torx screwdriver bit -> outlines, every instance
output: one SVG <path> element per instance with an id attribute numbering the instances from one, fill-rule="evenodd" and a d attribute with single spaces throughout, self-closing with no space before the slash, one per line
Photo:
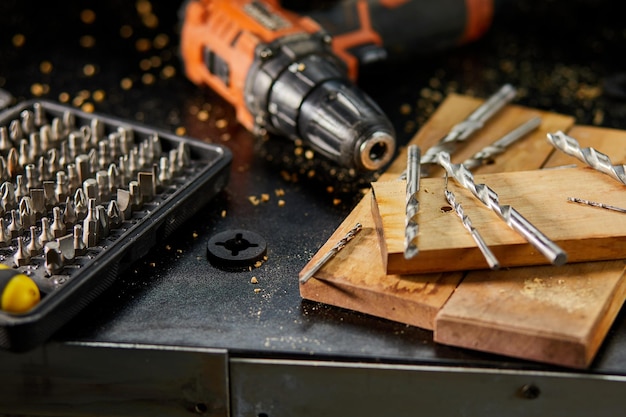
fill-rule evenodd
<path id="1" fill-rule="evenodd" d="M 541 253 L 554 265 L 562 265 L 566 263 L 567 259 L 567 254 L 557 245 L 542 233 L 516 210 L 509 205 L 500 205 L 497 193 L 484 184 L 479 184 L 475 183 L 473 175 L 461 164 L 452 164 L 450 160 L 450 155 L 445 152 L 441 152 L 438 156 L 438 162 L 446 171 L 448 175 L 454 178 L 459 184 L 467 189 L 487 207 L 493 211 L 514 230 L 522 236 Z"/>
<path id="2" fill-rule="evenodd" d="M 602 173 L 607 174 L 621 183 L 626 185 L 626 165 L 612 165 L 610 158 L 606 155 L 590 147 L 582 148 L 576 139 L 559 130 L 553 134 L 547 133 L 548 141 L 555 147 L 568 155 L 575 157 L 589 166 Z"/>
<path id="3" fill-rule="evenodd" d="M 404 259 L 411 259 L 417 255 L 419 251 L 417 243 L 419 228 L 417 216 L 419 209 L 419 204 L 418 195 L 420 184 L 420 159 L 421 149 L 416 145 L 409 145 L 407 152 L 407 163 L 405 213 L 406 213 L 405 226 Z"/>
<path id="4" fill-rule="evenodd" d="M 472 170 L 492 160 L 496 156 L 501 154 L 510 146 L 514 143 L 527 135 L 531 132 L 539 127 L 541 123 L 541 117 L 533 117 L 493 143 L 485 147 L 466 160 L 462 163 L 468 170 Z"/>

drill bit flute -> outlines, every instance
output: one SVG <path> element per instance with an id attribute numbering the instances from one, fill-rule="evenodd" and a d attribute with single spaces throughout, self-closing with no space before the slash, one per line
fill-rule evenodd
<path id="1" fill-rule="evenodd" d="M 351 230 L 347 232 L 345 236 L 341 239 L 318 261 L 314 264 L 312 268 L 299 279 L 300 283 L 304 284 L 332 258 L 348 244 L 362 229 L 361 223 L 357 223 Z"/>
<path id="2" fill-rule="evenodd" d="M 451 153 L 455 150 L 457 145 L 469 138 L 471 134 L 482 128 L 486 122 L 516 97 L 517 91 L 511 84 L 505 84 L 494 94 L 463 121 L 452 127 L 448 134 L 438 141 L 439 142 L 427 150 L 421 158 L 421 163 L 422 175 L 428 175 L 427 165 L 437 163 L 437 155 L 441 152 Z"/>
<path id="3" fill-rule="evenodd" d="M 499 262 L 478 231 L 474 228 L 470 219 L 464 212 L 462 205 L 456 201 L 454 193 L 448 190 L 447 187 L 448 176 L 446 174 L 445 179 L 446 185 L 444 191 L 446 199 L 453 208 L 458 217 L 461 219 L 463 225 L 473 238 L 488 264 L 490 268 L 494 270 L 499 268 Z"/>
<path id="4" fill-rule="evenodd" d="M 484 184 L 476 184 L 473 175 L 461 164 L 452 164 L 450 160 L 450 155 L 445 152 L 441 152 L 438 156 L 438 163 L 446 170 L 447 174 L 451 176 L 461 185 L 467 189 L 486 206 L 493 211 L 514 230 L 521 235 L 550 261 L 553 265 L 562 265 L 566 263 L 567 259 L 567 254 L 557 245 L 544 235 L 518 212 L 512 207 L 508 205 L 501 205 L 497 194 L 490 188 Z"/>
<path id="5" fill-rule="evenodd" d="M 408 147 L 407 160 L 406 197 L 406 213 L 405 234 L 404 259 L 410 259 L 416 256 L 418 252 L 417 239 L 419 228 L 417 217 L 419 209 L 419 203 L 418 196 L 420 177 L 420 148 L 416 145 L 411 145 Z"/>
<path id="6" fill-rule="evenodd" d="M 537 128 L 541 123 L 541 117 L 533 117 L 533 118 L 524 123 L 508 133 L 504 136 L 493 143 L 483 148 L 462 163 L 468 170 L 472 170 L 486 163 L 494 157 L 503 153 L 507 148 L 518 140 L 524 137 L 529 133 Z"/>
<path id="7" fill-rule="evenodd" d="M 575 157 L 601 173 L 607 174 L 621 183 L 626 185 L 626 165 L 612 165 L 610 158 L 606 155 L 590 147 L 581 148 L 577 140 L 561 131 L 552 134 L 547 134 L 548 141 L 556 148 L 569 155 Z"/>

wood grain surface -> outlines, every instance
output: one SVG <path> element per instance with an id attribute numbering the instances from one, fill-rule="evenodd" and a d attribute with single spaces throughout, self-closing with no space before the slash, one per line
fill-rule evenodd
<path id="1" fill-rule="evenodd" d="M 314 275 L 315 279 L 300 285 L 300 293 L 303 298 L 353 310 L 432 330 L 435 323 L 435 317 L 464 276 L 462 272 L 404 275 L 386 274 L 371 209 L 372 192 L 368 192 L 327 241 L 301 271 L 300 276 L 307 272 L 321 258 L 359 221 L 363 226 L 361 233 Z M 475 172 L 511 171 L 524 167 L 531 169 L 540 167 L 553 151 L 545 139 L 545 133 L 554 130 L 568 130 L 574 122 L 572 117 L 511 105 L 505 108 L 464 144 L 459 150 L 458 159 L 464 159 L 532 117 L 540 116 L 544 120 L 538 130 L 523 140 L 534 150 L 530 152 L 511 150 L 511 154 L 496 159 L 493 164 L 480 167 Z M 449 95 L 411 142 L 425 149 L 433 145 L 450 130 L 452 126 L 466 118 L 483 100 L 456 94 Z M 396 180 L 406 167 L 406 149 L 401 149 L 396 159 L 378 181 Z M 433 170 L 432 175 L 439 175 Z"/>

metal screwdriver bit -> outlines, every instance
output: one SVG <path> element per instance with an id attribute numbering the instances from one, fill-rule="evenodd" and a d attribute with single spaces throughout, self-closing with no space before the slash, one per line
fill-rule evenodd
<path id="1" fill-rule="evenodd" d="M 100 227 L 97 216 L 97 211 L 96 200 L 92 198 L 88 200 L 88 209 L 87 214 L 83 221 L 83 241 L 86 247 L 89 248 L 96 246 L 98 242 L 99 238 L 98 232 Z"/>
<path id="2" fill-rule="evenodd" d="M 567 135 L 563 131 L 559 131 L 553 134 L 547 133 L 548 141 L 556 148 L 567 154 L 576 158 L 583 162 L 592 168 L 600 172 L 608 175 L 621 183 L 626 185 L 626 165 L 612 165 L 610 158 L 606 155 L 590 147 L 582 148 L 576 139 Z"/>
<path id="3" fill-rule="evenodd" d="M 44 266 L 48 275 L 54 275 L 58 273 L 63 270 L 64 264 L 64 260 L 59 247 L 59 243 L 55 241 L 49 241 L 44 246 Z"/>
<path id="4" fill-rule="evenodd" d="M 468 170 L 472 170 L 492 160 L 496 156 L 501 154 L 511 145 L 539 127 L 541 123 L 541 117 L 534 117 L 519 126 L 495 142 L 485 147 L 468 159 L 467 159 L 462 163 Z"/>
<path id="5" fill-rule="evenodd" d="M 452 164 L 450 160 L 450 155 L 445 152 L 441 152 L 438 157 L 439 164 L 446 170 L 447 174 L 455 179 L 459 184 L 467 189 L 487 207 L 493 211 L 514 230 L 522 236 L 541 253 L 554 265 L 562 265 L 566 263 L 567 259 L 567 254 L 557 245 L 549 239 L 519 213 L 519 212 L 509 205 L 500 205 L 497 193 L 484 184 L 476 184 L 473 175 L 461 164 Z"/>
<path id="6" fill-rule="evenodd" d="M 86 247 L 83 241 L 83 232 L 81 224 L 75 224 L 73 231 L 73 242 L 75 254 L 76 256 L 80 256 L 84 254 Z"/>
<path id="7" fill-rule="evenodd" d="M 9 134 L 8 130 L 6 126 L 0 126 L 0 152 L 5 153 L 14 146 L 9 136 Z"/>
<path id="8" fill-rule="evenodd" d="M 358 222 L 354 227 L 323 256 L 320 260 L 315 263 L 311 269 L 300 278 L 299 282 L 303 284 L 307 282 L 318 271 L 332 258 L 348 244 L 362 229 L 362 225 Z"/>
<path id="9" fill-rule="evenodd" d="M 20 114 L 22 129 L 23 133 L 27 135 L 28 135 L 34 131 L 35 130 L 34 115 L 31 110 L 23 110 Z"/>
<path id="10" fill-rule="evenodd" d="M 29 193 L 28 189 L 25 183 L 24 184 L 24 179 L 22 175 L 17 175 L 15 178 L 15 185 L 14 194 L 16 199 L 18 200 L 20 199 Z"/>
<path id="11" fill-rule="evenodd" d="M 34 161 L 42 154 L 41 145 L 40 133 L 38 131 L 30 133 L 29 138 L 29 160 Z"/>
<path id="12" fill-rule="evenodd" d="M 47 124 L 40 127 L 40 139 L 42 152 L 46 153 L 53 149 L 52 133 L 51 126 Z"/>
<path id="13" fill-rule="evenodd" d="M 58 238 L 66 234 L 66 228 L 65 223 L 63 219 L 63 214 L 60 207 L 53 207 L 53 222 L 51 226 L 51 231 L 54 237 Z"/>
<path id="14" fill-rule="evenodd" d="M 1 193 L 0 202 L 5 212 L 8 212 L 16 206 L 17 202 L 13 185 L 11 182 L 7 181 L 0 186 L 0 195 Z"/>
<path id="15" fill-rule="evenodd" d="M 459 143 L 463 142 L 470 137 L 473 133 L 482 128 L 484 124 L 515 98 L 517 91 L 511 84 L 505 84 L 501 88 L 474 111 L 463 121 L 457 124 L 436 144 L 430 148 L 422 155 L 421 162 L 422 175 L 428 175 L 428 169 L 427 165 L 437 163 L 437 155 L 441 152 L 453 153 Z"/>
<path id="16" fill-rule="evenodd" d="M 96 209 L 97 209 L 97 217 L 99 224 L 98 230 L 99 234 L 99 239 L 105 238 L 109 236 L 110 228 L 110 220 L 106 208 L 102 205 L 98 205 Z"/>
<path id="17" fill-rule="evenodd" d="M 119 228 L 124 220 L 123 215 L 118 205 L 116 200 L 111 200 L 107 208 L 106 214 L 109 220 L 109 225 L 110 229 L 114 229 Z"/>
<path id="18" fill-rule="evenodd" d="M 88 210 L 87 204 L 87 200 L 83 191 L 80 187 L 74 193 L 73 201 L 74 209 L 76 213 L 78 221 L 83 221 L 87 214 Z"/>
<path id="19" fill-rule="evenodd" d="M 39 242 L 37 235 L 37 230 L 36 226 L 30 226 L 30 239 L 29 243 L 27 247 L 28 252 L 33 256 L 39 255 L 42 251 L 42 246 Z"/>
<path id="20" fill-rule="evenodd" d="M 8 174 L 6 160 L 4 156 L 0 155 L 0 181 L 5 181 L 10 179 L 10 178 Z"/>
<path id="21" fill-rule="evenodd" d="M 48 242 L 53 240 L 54 239 L 54 235 L 52 233 L 50 229 L 49 220 L 46 216 L 41 219 L 41 229 L 40 233 L 38 237 L 39 244 L 43 247 Z"/>
<path id="22" fill-rule="evenodd" d="M 14 177 L 22 172 L 22 167 L 19 163 L 19 157 L 17 149 L 13 146 L 9 151 L 7 158 L 7 169 L 8 173 L 11 178 L 16 178 Z"/>
<path id="23" fill-rule="evenodd" d="M 14 209 L 10 211 L 11 221 L 8 226 L 7 229 L 11 237 L 11 238 L 15 238 L 21 234 L 23 230 L 22 224 L 18 212 Z"/>
<path id="24" fill-rule="evenodd" d="M 24 139 L 19 142 L 18 161 L 18 162 L 22 167 L 27 165 L 33 162 L 30 158 L 29 146 L 28 142 Z"/>
<path id="25" fill-rule="evenodd" d="M 45 112 L 41 103 L 37 102 L 33 104 L 33 118 L 35 126 L 39 128 L 43 126 L 47 123 Z"/>
<path id="26" fill-rule="evenodd" d="M 118 189 L 117 194 L 116 201 L 119 209 L 124 219 L 130 219 L 132 212 L 132 201 L 130 191 L 122 189 Z"/>
<path id="27" fill-rule="evenodd" d="M 74 225 L 78 220 L 78 216 L 75 210 L 75 208 L 71 198 L 67 195 L 65 203 L 65 209 L 63 213 L 63 218 L 67 229 L 69 229 L 74 226 Z"/>
<path id="28" fill-rule="evenodd" d="M 46 215 L 47 211 L 46 204 L 44 189 L 34 189 L 29 191 L 30 196 L 32 204 L 32 209 L 37 219 L 39 219 Z"/>
<path id="29" fill-rule="evenodd" d="M 22 236 L 17 236 L 16 240 L 17 244 L 17 249 L 14 255 L 13 254 L 13 259 L 15 266 L 19 267 L 28 265 L 30 262 L 31 256 L 25 244 Z"/>
<path id="30" fill-rule="evenodd" d="M 31 228 L 29 227 L 35 224 L 36 218 L 35 214 L 32 208 L 32 201 L 30 196 L 23 196 L 20 201 L 18 207 L 20 218 L 23 228 Z"/>
<path id="31" fill-rule="evenodd" d="M 9 131 L 10 137 L 14 143 L 18 143 L 19 141 L 23 139 L 24 136 L 21 124 L 18 120 L 14 120 L 10 122 L 9 127 Z"/>
<path id="32" fill-rule="evenodd" d="M 0 216 L 0 247 L 5 247 L 9 245 L 11 241 L 11 236 L 6 227 L 4 218 Z"/>
<path id="33" fill-rule="evenodd" d="M 420 159 L 421 149 L 416 145 L 409 145 L 407 153 L 407 165 L 405 211 L 406 215 L 405 222 L 405 231 L 404 254 L 404 259 L 411 259 L 419 253 L 417 242 L 419 229 L 417 214 L 418 216 L 419 206 L 418 193 L 420 185 Z"/>
<path id="34" fill-rule="evenodd" d="M 54 190 L 57 201 L 63 201 L 68 197 L 69 193 L 69 182 L 65 171 L 59 171 L 56 173 L 55 192 Z"/>
<path id="35" fill-rule="evenodd" d="M 457 202 L 454 193 L 445 188 L 444 193 L 447 201 L 453 208 L 458 217 L 461 219 L 463 225 L 473 238 L 488 264 L 491 269 L 498 269 L 500 265 L 499 262 L 478 231 L 474 228 L 470 219 L 464 212 L 464 210 L 461 204 Z M 446 180 L 447 182 L 447 175 Z"/>

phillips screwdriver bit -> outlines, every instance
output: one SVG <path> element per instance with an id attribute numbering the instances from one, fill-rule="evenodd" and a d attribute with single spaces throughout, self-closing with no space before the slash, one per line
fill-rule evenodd
<path id="1" fill-rule="evenodd" d="M 450 160 L 450 155 L 445 152 L 441 152 L 438 156 L 438 162 L 446 171 L 448 175 L 452 177 L 462 186 L 471 192 L 476 198 L 493 211 L 514 230 L 522 236 L 541 253 L 554 265 L 562 265 L 566 263 L 567 259 L 567 254 L 557 245 L 542 233 L 510 205 L 501 205 L 497 193 L 484 184 L 477 184 L 474 180 L 473 175 L 461 164 L 452 164 Z"/>
<path id="2" fill-rule="evenodd" d="M 576 139 L 567 135 L 563 131 L 559 131 L 553 134 L 547 133 L 548 140 L 553 146 L 566 154 L 574 157 L 585 163 L 592 168 L 600 172 L 608 175 L 621 183 L 626 185 L 626 165 L 612 165 L 610 158 L 606 155 L 593 148 L 589 147 L 582 148 Z"/>
<path id="3" fill-rule="evenodd" d="M 404 259 L 413 259 L 418 253 L 417 237 L 418 239 L 419 226 L 417 217 L 419 209 L 418 193 L 420 185 L 420 159 L 421 149 L 416 145 L 411 145 L 408 147 L 407 158 L 406 195 L 406 210 L 405 231 L 404 254 Z"/>

